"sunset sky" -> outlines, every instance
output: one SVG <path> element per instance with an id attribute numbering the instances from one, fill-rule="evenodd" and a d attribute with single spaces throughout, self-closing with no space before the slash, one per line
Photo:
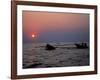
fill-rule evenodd
<path id="1" fill-rule="evenodd" d="M 68 13 L 63 13 L 47 12 L 41 12 L 23 11 L 23 41 L 24 43 L 31 42 L 81 42 L 85 41 L 83 42 L 88 42 L 89 40 L 89 14 Z"/>

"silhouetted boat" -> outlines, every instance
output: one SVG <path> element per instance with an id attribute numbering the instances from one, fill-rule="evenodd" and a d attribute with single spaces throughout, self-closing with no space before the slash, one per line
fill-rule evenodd
<path id="1" fill-rule="evenodd" d="M 49 44 L 47 44 L 45 48 L 47 50 L 54 50 L 57 49 L 53 46 Z"/>
<path id="2" fill-rule="evenodd" d="M 88 47 L 86 43 L 76 44 L 78 43 L 75 44 L 76 48 L 81 49 L 89 48 Z"/>

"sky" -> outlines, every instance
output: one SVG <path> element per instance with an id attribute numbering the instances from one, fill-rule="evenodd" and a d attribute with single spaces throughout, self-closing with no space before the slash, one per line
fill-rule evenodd
<path id="1" fill-rule="evenodd" d="M 41 11 L 43 12 L 27 11 L 23 11 L 22 21 L 23 27 L 23 41 L 24 43 L 37 42 L 89 42 L 89 14 L 75 13 L 66 13 L 62 12 L 64 13 L 58 12 L 45 12 Z M 32 37 L 32 35 L 35 35 L 35 37 Z"/>

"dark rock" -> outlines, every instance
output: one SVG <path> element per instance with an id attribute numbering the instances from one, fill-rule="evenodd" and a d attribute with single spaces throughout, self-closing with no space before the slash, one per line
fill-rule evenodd
<path id="1" fill-rule="evenodd" d="M 47 50 L 54 50 L 57 49 L 53 46 L 49 44 L 47 44 L 45 48 Z"/>

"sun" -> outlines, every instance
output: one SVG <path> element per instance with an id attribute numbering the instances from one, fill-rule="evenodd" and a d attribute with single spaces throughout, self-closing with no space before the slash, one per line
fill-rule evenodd
<path id="1" fill-rule="evenodd" d="M 32 34 L 32 38 L 36 37 L 35 36 L 35 34 Z"/>

